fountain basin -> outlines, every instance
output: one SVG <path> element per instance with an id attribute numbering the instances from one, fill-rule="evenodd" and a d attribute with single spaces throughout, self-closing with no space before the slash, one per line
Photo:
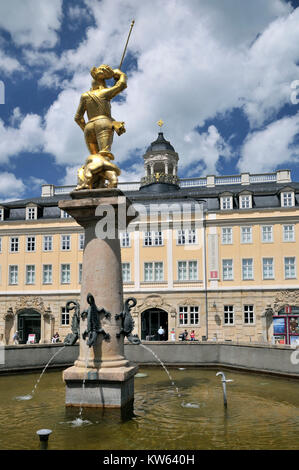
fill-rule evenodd
<path id="1" fill-rule="evenodd" d="M 36 429 L 47 428 L 53 430 L 49 443 L 49 450 L 136 450 L 234 449 L 297 449 L 299 426 L 298 412 L 299 402 L 299 380 L 288 379 L 230 371 L 226 371 L 226 378 L 235 380 L 227 386 L 228 408 L 224 410 L 221 380 L 215 374 L 220 369 L 206 370 L 199 368 L 189 368 L 181 371 L 176 367 L 169 370 L 181 394 L 180 398 L 160 365 L 156 367 L 140 367 L 140 373 L 146 373 L 147 377 L 135 378 L 134 415 L 124 416 L 116 409 L 84 408 L 80 421 L 78 408 L 65 407 L 65 387 L 60 371 L 46 371 L 32 400 L 26 401 L 17 401 L 14 397 L 27 394 L 31 389 L 39 376 L 38 373 L 0 376 L 0 401 L 6 405 L 0 408 L 0 449 L 39 449 L 39 443 L 36 437 Z"/>

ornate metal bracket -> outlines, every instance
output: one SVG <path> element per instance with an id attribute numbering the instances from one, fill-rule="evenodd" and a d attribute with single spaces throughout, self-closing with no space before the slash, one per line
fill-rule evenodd
<path id="1" fill-rule="evenodd" d="M 74 300 L 71 300 L 66 303 L 66 310 L 69 311 L 75 309 L 72 319 L 71 327 L 72 333 L 69 333 L 66 337 L 64 341 L 65 346 L 66 345 L 74 345 L 77 341 L 80 335 L 80 306 L 78 302 Z"/>
<path id="2" fill-rule="evenodd" d="M 132 297 L 126 300 L 124 306 L 124 311 L 119 314 L 115 315 L 115 320 L 121 319 L 122 323 L 120 332 L 116 334 L 116 338 L 120 338 L 121 334 L 122 334 L 127 337 L 129 341 L 133 344 L 140 344 L 141 340 L 139 339 L 138 335 L 132 335 L 132 332 L 135 324 L 130 312 L 130 311 L 137 303 L 137 302 L 136 298 Z"/>

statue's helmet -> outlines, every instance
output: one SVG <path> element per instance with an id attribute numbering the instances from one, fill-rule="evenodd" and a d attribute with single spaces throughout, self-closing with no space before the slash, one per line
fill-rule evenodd
<path id="1" fill-rule="evenodd" d="M 103 79 L 109 79 L 113 78 L 114 74 L 114 72 L 112 68 L 109 65 L 103 64 L 98 67 L 92 67 L 92 70 L 91 68 L 90 73 L 94 80 Z"/>

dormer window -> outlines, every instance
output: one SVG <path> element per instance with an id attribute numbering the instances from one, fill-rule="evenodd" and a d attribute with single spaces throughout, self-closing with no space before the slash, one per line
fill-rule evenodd
<path id="1" fill-rule="evenodd" d="M 239 208 L 242 209 L 247 209 L 252 208 L 252 195 L 250 194 L 244 194 L 239 196 Z"/>
<path id="2" fill-rule="evenodd" d="M 285 191 L 281 192 L 281 206 L 284 207 L 293 207 L 295 204 L 295 198 L 294 191 Z"/>
<path id="3" fill-rule="evenodd" d="M 228 210 L 233 208 L 233 197 L 231 196 L 221 196 L 221 200 L 220 198 L 221 204 L 221 209 L 224 210 Z"/>
<path id="4" fill-rule="evenodd" d="M 29 206 L 31 207 L 26 207 L 26 220 L 36 220 L 37 218 L 37 207 L 35 206 Z"/>

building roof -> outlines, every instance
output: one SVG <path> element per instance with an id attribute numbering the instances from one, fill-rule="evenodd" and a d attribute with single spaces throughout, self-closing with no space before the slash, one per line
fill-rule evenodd
<path id="1" fill-rule="evenodd" d="M 149 147 L 147 149 L 146 153 L 156 151 L 162 151 L 169 150 L 175 152 L 174 148 L 170 143 L 169 141 L 165 140 L 163 133 L 164 132 L 159 132 L 158 137 L 155 141 L 151 143 Z"/>

